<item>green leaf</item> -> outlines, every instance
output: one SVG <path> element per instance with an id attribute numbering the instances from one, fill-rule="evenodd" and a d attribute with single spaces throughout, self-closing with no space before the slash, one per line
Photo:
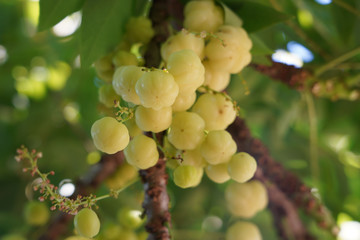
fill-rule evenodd
<path id="1" fill-rule="evenodd" d="M 40 12 L 38 29 L 41 31 L 45 30 L 55 25 L 68 15 L 79 10 L 82 6 L 85 0 L 40 0 Z"/>
<path id="2" fill-rule="evenodd" d="M 254 32 L 277 23 L 287 20 L 291 17 L 290 15 L 280 12 L 271 7 L 261 4 L 249 1 L 244 1 L 238 2 L 240 1 L 231 0 L 233 1 L 227 1 L 227 5 L 243 20 L 243 28 L 250 32 Z"/>
<path id="3" fill-rule="evenodd" d="M 252 41 L 253 45 L 251 50 L 251 54 L 254 56 L 265 55 L 270 55 L 274 53 L 274 51 L 269 48 L 258 36 L 254 34 L 250 34 L 249 36 Z"/>
<path id="4" fill-rule="evenodd" d="M 349 43 L 348 42 L 352 34 L 355 29 L 356 17 L 354 14 L 334 3 L 332 4 L 331 5 L 331 10 L 335 24 L 336 27 L 339 34 L 340 39 L 345 43 Z M 355 0 L 341 0 L 350 7 L 357 8 L 355 7 L 356 5 Z"/>
<path id="5" fill-rule="evenodd" d="M 84 6 L 80 36 L 80 40 L 81 44 L 80 49 L 81 63 L 83 67 L 87 67 L 100 57 L 104 55 L 112 49 L 119 43 L 124 31 L 125 24 L 131 14 L 132 7 L 131 1 L 109 0 L 104 1 L 92 0 L 87 0 Z"/>
<path id="6" fill-rule="evenodd" d="M 222 8 L 224 12 L 224 25 L 229 25 L 238 27 L 242 27 L 243 23 L 243 22 L 239 16 L 235 14 L 232 10 L 223 3 L 219 1 L 216 2 L 222 7 Z"/>

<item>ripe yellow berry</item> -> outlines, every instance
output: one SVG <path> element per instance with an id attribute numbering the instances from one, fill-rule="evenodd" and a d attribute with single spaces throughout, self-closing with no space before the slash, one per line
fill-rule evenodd
<path id="1" fill-rule="evenodd" d="M 136 92 L 140 99 L 141 105 L 148 108 L 152 108 L 158 110 L 164 107 L 170 106 L 174 103 L 177 96 L 179 92 L 179 88 L 172 75 L 164 70 L 160 70 L 156 69 L 156 70 L 145 72 L 136 83 L 135 88 Z"/>
<path id="2" fill-rule="evenodd" d="M 137 82 L 144 73 L 144 68 L 139 67 L 135 66 L 122 66 L 124 67 L 117 68 L 114 74 L 112 85 L 116 93 L 122 97 L 125 101 L 134 103 L 135 104 L 140 104 L 140 100 L 135 90 L 135 86 Z"/>
<path id="3" fill-rule="evenodd" d="M 175 80 L 179 87 L 179 93 L 188 93 L 193 92 L 199 87 L 203 84 L 205 77 L 205 71 L 204 67 L 201 62 L 200 58 L 191 50 L 182 50 L 174 53 L 169 56 L 167 67 L 168 71 L 172 74 Z"/>
<path id="4" fill-rule="evenodd" d="M 186 150 L 182 151 L 182 155 L 180 152 L 179 155 L 182 156 L 182 160 L 181 164 L 184 165 L 190 165 L 196 167 L 202 168 L 205 167 L 206 163 L 206 162 L 201 153 L 200 148 L 201 147 L 198 147 L 192 150 Z"/>
<path id="5" fill-rule="evenodd" d="M 196 93 L 194 90 L 193 92 L 187 93 L 179 93 L 173 105 L 172 106 L 172 110 L 175 112 L 179 112 L 188 110 L 194 103 L 196 99 Z"/>
<path id="6" fill-rule="evenodd" d="M 178 149 L 185 150 L 189 150 L 194 149 L 200 144 L 204 137 L 204 128 L 205 124 L 204 121 L 198 114 L 189 112 L 178 112 L 173 116 L 173 120 L 171 124 L 169 133 L 168 134 L 168 139 L 170 143 L 174 145 Z"/>
<path id="7" fill-rule="evenodd" d="M 227 230 L 226 235 L 226 240 L 262 240 L 262 237 L 260 231 L 256 225 L 252 223 L 243 221 L 238 221 L 235 223 Z"/>
<path id="8" fill-rule="evenodd" d="M 114 107 L 115 103 L 115 101 L 119 101 L 120 99 L 120 98 L 115 92 L 112 85 L 108 84 L 104 85 L 99 88 L 99 101 L 107 107 L 109 108 Z"/>
<path id="9" fill-rule="evenodd" d="M 84 237 L 91 238 L 98 234 L 100 229 L 100 221 L 96 213 L 92 210 L 88 208 L 82 208 L 75 217 L 74 220 L 75 229 L 76 229 L 78 234 Z"/>
<path id="10" fill-rule="evenodd" d="M 195 103 L 192 109 L 192 111 L 200 115 L 204 119 L 205 123 L 205 130 L 221 130 L 225 129 L 235 120 L 236 114 L 233 104 L 230 100 L 226 99 L 224 95 L 218 94 L 204 93 L 206 94 L 201 95 Z"/>
<path id="11" fill-rule="evenodd" d="M 170 107 L 165 107 L 158 110 L 155 110 L 151 108 L 146 108 L 140 105 L 136 108 L 135 115 L 135 120 L 137 125 L 141 130 L 146 131 L 151 131 L 156 133 L 159 132 L 166 130 L 170 125 L 172 121 L 172 108 Z"/>
<path id="12" fill-rule="evenodd" d="M 125 149 L 124 151 L 125 157 L 128 163 L 140 169 L 146 169 L 151 167 L 155 165 L 157 162 L 159 158 L 159 153 L 158 153 L 156 144 L 154 140 L 144 135 L 138 135 L 131 140 L 129 144 Z"/>
<path id="13" fill-rule="evenodd" d="M 174 183 L 178 186 L 182 188 L 185 188 L 194 187 L 200 184 L 202 176 L 203 176 L 203 168 L 198 168 L 193 166 L 187 165 L 181 165 L 174 170 Z"/>
<path id="14" fill-rule="evenodd" d="M 224 90 L 228 85 L 230 81 L 230 73 L 222 71 L 220 67 L 214 67 L 213 65 L 209 64 L 209 61 L 204 61 L 203 64 L 205 68 L 205 78 L 204 85 L 207 86 L 212 89 L 220 92 Z"/>
<path id="15" fill-rule="evenodd" d="M 229 185 L 227 187 L 225 191 L 225 197 L 227 204 L 229 210 L 232 215 L 241 217 L 246 218 L 250 218 L 254 216 L 258 212 L 264 209 L 268 202 L 268 198 L 266 189 L 262 183 L 256 180 L 253 180 L 245 183 L 241 183 L 233 182 Z"/>
<path id="16" fill-rule="evenodd" d="M 128 41 L 132 43 L 140 43 L 147 44 L 155 34 L 154 29 L 153 31 L 151 20 L 143 16 L 139 16 L 141 17 L 131 17 L 126 25 L 126 36 L 125 36 Z"/>
<path id="17" fill-rule="evenodd" d="M 232 138 L 230 134 L 225 130 L 213 130 L 215 131 L 210 131 L 201 145 L 200 149 L 202 155 L 208 163 L 214 165 L 228 162 L 233 154 L 237 151 L 237 146 L 235 142 Z"/>
<path id="18" fill-rule="evenodd" d="M 128 145 L 129 141 L 129 134 L 127 129 L 125 125 L 119 122 L 115 118 L 109 117 L 104 117 L 94 122 L 91 129 L 91 134 L 94 143 L 97 149 L 106 153 L 111 154 L 115 153 L 124 149 Z"/>
<path id="19" fill-rule="evenodd" d="M 227 163 L 221 163 L 223 164 L 212 165 L 208 164 L 205 168 L 206 175 L 213 181 L 217 183 L 223 183 L 229 180 L 230 178 L 230 177 L 227 170 Z"/>
<path id="20" fill-rule="evenodd" d="M 223 25 L 223 12 L 221 8 L 215 5 L 213 1 L 191 1 L 186 4 L 184 11 L 184 17 L 185 15 L 184 24 L 185 28 L 191 31 L 195 31 L 199 32 L 204 31 L 211 32 L 215 32 L 219 26 Z"/>
<path id="21" fill-rule="evenodd" d="M 49 209 L 46 205 L 45 203 L 34 201 L 27 203 L 24 212 L 25 217 L 25 221 L 30 225 L 35 226 L 41 226 L 46 224 L 49 219 L 50 215 L 50 213 Z"/>
<path id="22" fill-rule="evenodd" d="M 117 52 L 114 55 L 112 60 L 115 67 L 125 66 L 132 65 L 136 66 L 138 65 L 138 61 L 136 56 L 133 54 L 127 51 L 123 51 L 121 50 Z"/>
<path id="23" fill-rule="evenodd" d="M 161 55 L 163 59 L 163 60 L 167 62 L 171 54 L 178 51 L 187 49 L 195 52 L 197 56 L 201 59 L 203 59 L 204 55 L 204 40 L 201 38 L 195 36 L 194 34 L 190 33 L 186 33 L 185 31 L 181 31 L 167 39 L 167 41 L 162 45 L 161 50 Z"/>
<path id="24" fill-rule="evenodd" d="M 232 179 L 240 183 L 243 183 L 249 180 L 254 176 L 257 166 L 256 160 L 250 155 L 249 154 L 244 152 L 240 152 L 232 156 L 228 164 L 228 172 Z"/>

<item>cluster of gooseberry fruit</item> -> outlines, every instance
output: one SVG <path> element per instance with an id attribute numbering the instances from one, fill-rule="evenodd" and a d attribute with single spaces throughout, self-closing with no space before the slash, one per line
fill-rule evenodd
<path id="1" fill-rule="evenodd" d="M 121 109 L 127 113 L 127 118 L 106 116 L 96 121 L 91 128 L 91 134 L 95 145 L 100 151 L 110 154 L 123 150 L 128 164 L 138 169 L 148 169 L 157 163 L 160 155 L 158 149 L 162 151 L 173 171 L 174 184 L 182 188 L 196 187 L 200 182 L 204 173 L 216 183 L 223 183 L 232 178 L 235 182 L 227 186 L 226 197 L 230 212 L 236 216 L 248 218 L 267 205 L 266 189 L 259 181 L 246 182 L 252 178 L 256 169 L 256 160 L 245 152 L 236 153 L 237 145 L 226 129 L 235 119 L 237 112 L 237 106 L 223 90 L 228 86 L 231 74 L 239 73 L 251 60 L 250 50 L 252 43 L 245 30 L 238 26 L 224 25 L 224 11 L 212 1 L 191 1 L 186 6 L 184 12 L 184 25 L 185 29 L 168 38 L 161 47 L 162 67 L 158 69 L 140 66 L 141 62 L 130 50 L 132 45 L 139 44 L 146 45 L 154 34 L 150 21 L 144 17 L 131 19 L 128 25 L 124 40 L 114 52 L 98 60 L 95 65 L 98 76 L 107 83 L 99 89 L 99 101 L 108 107 L 114 106 L 114 100 Z M 255 225 L 248 227 L 249 223 L 237 222 L 229 230 L 225 239 L 240 239 L 237 232 L 239 228 L 252 229 L 253 239 L 261 239 L 261 235 Z M 157 142 L 155 134 L 164 132 L 163 147 Z M 236 201 L 242 196 L 243 201 Z"/>

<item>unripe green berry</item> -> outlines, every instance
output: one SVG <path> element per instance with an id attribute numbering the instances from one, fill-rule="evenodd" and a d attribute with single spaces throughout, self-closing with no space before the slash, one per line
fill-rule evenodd
<path id="1" fill-rule="evenodd" d="M 84 208 L 79 211 L 77 215 L 75 216 L 74 221 L 75 228 L 78 234 L 84 237 L 91 238 L 98 234 L 100 229 L 100 221 L 96 213 L 92 210 L 88 208 Z"/>
<path id="2" fill-rule="evenodd" d="M 257 166 L 256 160 L 250 155 L 249 154 L 244 152 L 240 152 L 232 156 L 228 164 L 228 172 L 232 179 L 240 183 L 243 183 L 249 180 L 254 176 Z"/>
<path id="3" fill-rule="evenodd" d="M 41 226 L 46 224 L 49 219 L 50 215 L 50 211 L 46 204 L 41 202 L 36 201 L 32 201 L 27 203 L 24 211 L 25 219 L 26 223 L 33 226 Z"/>
<path id="4" fill-rule="evenodd" d="M 186 188 L 193 187 L 197 186 L 201 181 L 201 180 L 203 173 L 203 168 L 198 168 L 193 166 L 187 165 L 181 165 L 174 170 L 174 183 L 178 186 L 182 188 Z"/>

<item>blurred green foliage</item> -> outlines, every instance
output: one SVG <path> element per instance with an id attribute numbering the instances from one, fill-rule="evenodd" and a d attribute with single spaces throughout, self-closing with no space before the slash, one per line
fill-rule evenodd
<path id="1" fill-rule="evenodd" d="M 40 30 L 49 28 L 68 14 L 80 9 L 81 4 L 85 3 L 83 26 L 73 34 L 60 38 L 50 29 L 38 32 L 37 28 L 39 12 L 38 2 L 27 0 L 0 0 L 0 47 L 7 52 L 0 57 L 0 236 L 11 232 L 26 233 L 40 231 L 24 225 L 23 212 L 26 201 L 25 188 L 33 180 L 21 172 L 21 166 L 13 160 L 16 150 L 22 144 L 42 151 L 45 158 L 38 164 L 43 171 L 55 170 L 56 174 L 51 179 L 56 184 L 65 179 L 75 180 L 89 169 L 86 159 L 88 153 L 95 150 L 90 138 L 90 126 L 101 114 L 97 90 L 99 82 L 92 67 L 80 67 L 79 53 L 83 53 L 81 60 L 88 65 L 117 42 L 122 34 L 124 23 L 131 12 L 139 14 L 143 1 L 126 2 L 111 0 L 109 5 L 91 0 L 74 2 L 72 6 L 66 1 L 59 1 L 58 12 L 46 12 L 46 8 L 53 8 L 49 1 L 43 0 L 44 12 L 40 11 Z M 301 93 L 272 80 L 248 66 L 239 76 L 233 76 L 228 92 L 237 102 L 254 135 L 262 140 L 268 147 L 273 157 L 315 189 L 320 198 L 336 217 L 341 213 L 360 222 L 360 101 L 339 100 L 334 101 L 329 98 L 317 98 L 306 92 Z M 246 5 L 244 1 L 223 1 L 238 14 L 245 10 L 245 26 L 255 32 L 251 34 L 255 44 L 254 54 L 264 57 L 277 49 L 285 49 L 288 41 L 297 41 L 311 50 L 315 56 L 314 60 L 304 66 L 315 71 L 329 62 L 359 47 L 360 35 L 360 3 L 355 0 L 336 0 L 328 5 L 321 5 L 313 0 L 258 0 Z M 170 181 L 168 189 L 171 199 L 171 212 L 173 217 L 174 235 L 189 239 L 202 239 L 214 230 L 203 222 L 208 216 L 218 216 L 224 221 L 218 232 L 223 232 L 233 219 L 226 210 L 223 194 L 226 184 L 214 184 L 205 177 L 199 188 L 185 190 L 179 189 Z M 323 73 L 317 80 L 321 82 L 329 80 L 343 82 L 352 79 L 353 86 L 360 88 L 360 54 L 356 54 Z M 116 219 L 116 209 L 120 206 L 140 207 L 138 192 L 142 187 L 138 184 L 122 194 L 119 199 L 108 199 L 100 204 L 100 217 L 110 221 Z M 266 210 L 252 220 L 259 225 L 266 240 L 277 239 L 272 223 L 271 213 Z M 325 232 L 314 227 L 314 221 L 303 215 L 309 228 L 321 239 L 331 239 Z M 316 144 L 318 174 L 312 169 L 310 144 Z M 315 143 L 309 138 L 314 128 L 318 137 Z M 107 11 L 113 8 L 123 13 L 114 12 L 103 19 Z M 92 35 L 94 30 L 101 32 L 101 38 Z M 316 126 L 310 126 L 310 119 L 316 119 Z M 256 8 L 261 3 L 261 10 L 253 14 Z M 315 116 L 308 108 L 315 107 Z M 103 186 L 98 193 L 107 192 Z M 91 4 L 103 6 L 99 10 Z M 279 22 L 288 18 L 288 22 Z M 69 8 L 64 9 L 61 4 Z"/>

